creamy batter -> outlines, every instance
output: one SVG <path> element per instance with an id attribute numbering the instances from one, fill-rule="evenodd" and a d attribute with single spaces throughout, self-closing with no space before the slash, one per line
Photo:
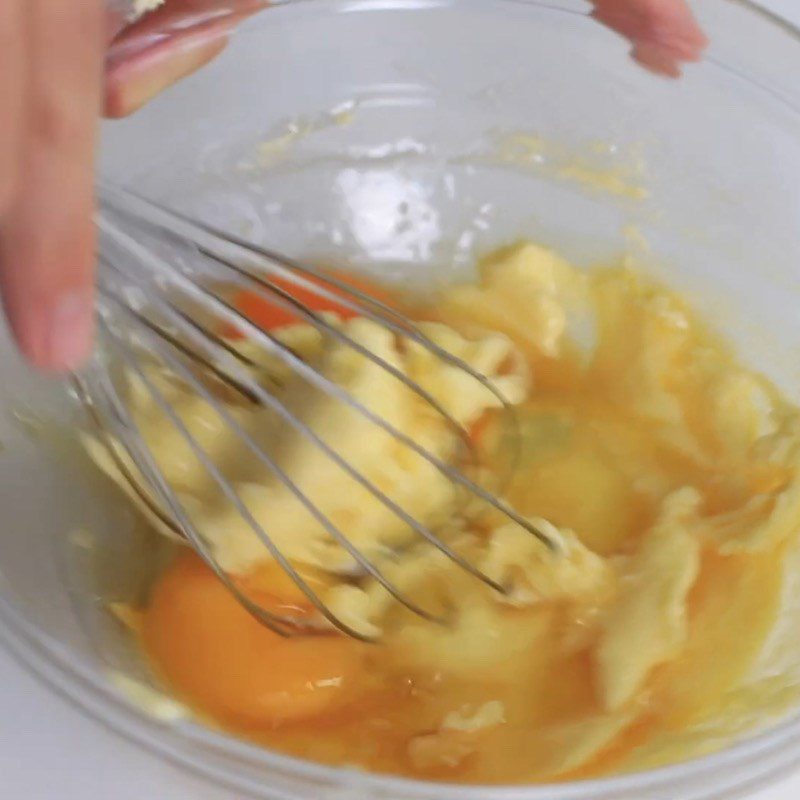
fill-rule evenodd
<path id="1" fill-rule="evenodd" d="M 664 734 L 689 728 L 719 711 L 720 698 L 742 679 L 774 622 L 781 583 L 782 555 L 800 520 L 800 415 L 768 381 L 739 364 L 727 346 L 706 329 L 682 298 L 622 266 L 584 274 L 545 248 L 524 242 L 484 259 L 477 283 L 445 288 L 432 304 L 413 310 L 428 335 L 492 379 L 516 410 L 518 439 L 492 392 L 417 346 L 402 347 L 374 323 L 327 310 L 332 323 L 429 390 L 469 432 L 482 458 L 482 475 L 560 545 L 556 553 L 506 518 L 464 498 L 439 472 L 361 416 L 265 359 L 257 371 L 312 429 L 392 498 L 507 589 L 505 596 L 486 587 L 426 543 L 307 442 L 268 413 L 228 398 L 230 410 L 328 517 L 415 602 L 446 617 L 446 626 L 434 625 L 407 612 L 370 578 L 268 471 L 255 461 L 202 401 L 168 378 L 158 378 L 188 425 L 224 468 L 250 509 L 304 577 L 344 621 L 381 642 L 367 645 L 333 632 L 284 640 L 260 625 L 231 597 L 197 556 L 185 549 L 155 584 L 148 606 L 137 610 L 134 626 L 158 676 L 205 720 L 273 748 L 318 761 L 437 780 L 483 783 L 522 783 L 603 774 L 635 763 L 637 753 Z M 265 607 L 314 618 L 310 605 L 212 483 L 141 387 L 131 383 L 132 402 L 155 455 L 218 559 L 244 590 Z M 325 375 L 444 460 L 460 461 L 459 439 L 429 406 L 366 358 L 304 325 L 265 317 L 262 322 Z M 88 442 L 98 464 L 116 478 L 101 449 Z M 232 333 L 236 347 L 253 348 Z"/>

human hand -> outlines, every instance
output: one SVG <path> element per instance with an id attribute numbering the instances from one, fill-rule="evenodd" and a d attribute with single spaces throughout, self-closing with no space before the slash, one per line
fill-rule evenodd
<path id="1" fill-rule="evenodd" d="M 117 33 L 109 48 L 106 59 L 104 114 L 109 117 L 123 117 L 132 113 L 166 88 L 205 65 L 224 49 L 232 31 L 242 20 L 267 6 L 270 0 L 170 0 L 142 18 L 135 24 L 125 27 L 120 20 L 112 21 Z"/>
<path id="2" fill-rule="evenodd" d="M 224 47 L 228 34 L 237 21 L 266 4 L 261 0 L 170 0 L 168 5 L 120 33 L 123 19 L 107 16 L 105 0 L 0 0 L 0 293 L 9 325 L 23 355 L 39 370 L 60 371 L 79 367 L 91 350 L 93 330 L 93 267 L 95 258 L 94 199 L 94 164 L 97 122 L 103 107 L 111 117 L 130 113 L 163 88 L 207 62 Z M 104 94 L 104 60 L 108 47 L 105 87 Z"/>
<path id="3" fill-rule="evenodd" d="M 107 116 L 118 117 L 132 113 L 165 88 L 213 59 L 224 47 L 233 28 L 240 20 L 267 5 L 267 0 L 173 0 L 124 30 L 122 18 L 108 17 L 104 0 L 0 0 L 0 156 L 0 292 L 11 330 L 24 356 L 40 370 L 61 371 L 78 367 L 90 353 L 93 330 L 93 268 L 95 253 L 93 174 L 97 119 L 101 108 Z M 632 40 L 634 57 L 648 69 L 670 76 L 679 75 L 681 62 L 698 60 L 707 42 L 684 0 L 594 0 L 594 18 Z"/>
<path id="4" fill-rule="evenodd" d="M 709 42 L 693 15 L 685 0 L 591 0 L 594 7 L 593 17 L 630 40 L 632 44 L 632 56 L 644 67 L 656 73 L 671 77 L 678 77 L 681 73 L 681 63 L 699 61 Z"/>
<path id="5" fill-rule="evenodd" d="M 132 113 L 154 96 L 181 78 L 199 69 L 223 50 L 229 35 L 238 22 L 268 5 L 268 0 L 169 0 L 169 2 L 126 29 L 113 41 L 106 59 L 105 115 L 119 118 Z M 595 18 L 629 39 L 634 45 L 632 55 L 644 66 L 656 72 L 676 77 L 683 61 L 697 61 L 708 42 L 684 0 L 593 0 Z"/>
<path id="6" fill-rule="evenodd" d="M 5 311 L 18 344 L 31 363 L 41 368 L 77 366 L 89 349 L 92 331 L 92 265 L 94 260 L 93 181 L 96 121 L 99 114 L 106 29 L 104 6 L 101 0 L 0 0 L 0 249 L 0 283 Z"/>

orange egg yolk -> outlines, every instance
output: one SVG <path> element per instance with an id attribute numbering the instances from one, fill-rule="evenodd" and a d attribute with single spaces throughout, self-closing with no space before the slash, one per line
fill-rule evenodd
<path id="1" fill-rule="evenodd" d="M 346 706 L 356 695 L 363 647 L 337 634 L 285 638 L 271 631 L 248 613 L 197 555 L 189 551 L 180 554 L 157 584 L 142 622 L 143 643 L 166 681 L 190 703 L 222 723 L 238 726 L 267 726 L 328 715 Z M 251 598 L 272 611 L 287 603 L 280 598 L 264 593 L 251 592 Z"/>
<path id="2" fill-rule="evenodd" d="M 314 289 L 298 285 L 289 280 L 276 277 L 270 279 L 275 286 L 285 291 L 311 311 L 319 313 L 335 313 L 344 320 L 352 319 L 360 313 L 348 305 L 348 301 L 358 302 L 355 298 L 349 298 L 346 289 L 310 276 L 303 276 L 310 284 L 319 286 L 332 296 L 324 296 Z M 302 315 L 292 311 L 289 306 L 282 305 L 278 295 L 273 303 L 263 294 L 248 290 L 239 290 L 233 295 L 232 304 L 255 325 L 264 330 L 273 330 L 290 325 L 308 321 Z M 342 282 L 357 292 L 362 292 L 379 301 L 385 302 L 388 298 L 386 293 L 363 279 L 358 279 L 350 275 L 343 276 L 332 273 L 331 278 Z M 242 333 L 231 326 L 225 326 L 223 332 L 226 337 L 235 339 L 241 337 Z M 341 297 L 342 301 L 336 300 Z"/>

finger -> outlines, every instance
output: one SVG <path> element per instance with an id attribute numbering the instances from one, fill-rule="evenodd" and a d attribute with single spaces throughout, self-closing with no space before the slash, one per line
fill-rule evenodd
<path id="1" fill-rule="evenodd" d="M 109 69 L 106 79 L 104 103 L 104 115 L 109 118 L 120 118 L 132 114 L 156 96 L 183 78 L 196 71 L 212 60 L 223 51 L 227 43 L 229 29 L 209 31 L 182 37 L 180 42 L 163 42 Z"/>
<path id="2" fill-rule="evenodd" d="M 708 39 L 700 27 L 685 0 L 593 0 L 594 9 L 593 16 L 601 22 L 627 38 L 634 44 L 633 55 L 641 63 L 654 71 L 673 76 L 680 73 L 680 63 L 699 60 L 708 44 Z"/>
<path id="3" fill-rule="evenodd" d="M 0 5 L 0 107 L 2 114 L 0 125 L 0 219 L 7 209 L 17 185 L 23 126 L 25 67 L 23 48 L 23 37 L 25 33 L 22 0 L 1 0 Z"/>
<path id="4" fill-rule="evenodd" d="M 162 91 L 215 58 L 226 46 L 230 32 L 239 22 L 267 5 L 266 0 L 170 0 L 172 1 L 123 31 L 112 44 L 106 60 L 106 82 L 104 110 L 107 117 L 120 117 L 132 113 Z"/>
<path id="5" fill-rule="evenodd" d="M 0 242 L 0 275 L 3 285 L 3 299 L 13 331 L 24 353 L 39 368 L 57 370 L 77 367 L 90 352 L 93 324 L 92 277 L 95 247 L 93 174 L 95 139 L 101 91 L 105 25 L 102 0 L 26 0 L 30 37 L 28 45 L 29 81 L 28 125 L 22 163 L 23 181 L 10 210 L 3 221 Z"/>
<path id="6" fill-rule="evenodd" d="M 106 41 L 109 43 L 113 41 L 126 26 L 127 22 L 126 13 L 118 4 L 112 3 L 107 3 L 106 18 Z M 125 8 L 128 8 L 126 3 Z"/>
<path id="7" fill-rule="evenodd" d="M 670 48 L 644 42 L 635 45 L 630 53 L 638 63 L 653 73 L 676 79 L 681 76 L 680 60 Z"/>

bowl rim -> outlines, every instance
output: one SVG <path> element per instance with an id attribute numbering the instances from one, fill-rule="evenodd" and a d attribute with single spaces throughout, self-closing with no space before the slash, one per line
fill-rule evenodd
<path id="1" fill-rule="evenodd" d="M 668 788 L 677 780 L 684 780 L 736 766 L 786 744 L 800 742 L 800 709 L 780 721 L 720 751 L 657 768 L 621 775 L 571 781 L 513 785 L 465 784 L 426 781 L 327 765 L 271 750 L 208 727 L 189 718 L 167 723 L 171 731 L 191 744 L 206 746 L 259 768 L 273 770 L 296 779 L 308 779 L 335 788 L 400 793 L 403 797 L 430 800 L 583 800 L 596 796 L 610 799 L 617 792 Z M 53 691 L 103 725 L 154 754 L 201 773 L 217 783 L 252 792 L 231 777 L 218 774 L 214 766 L 164 746 L 153 733 L 163 729 L 165 725 L 146 713 L 108 680 L 108 675 L 86 656 L 78 656 L 51 635 L 32 624 L 12 598 L 0 591 L 0 644 Z M 398 10 L 421 11 L 467 4 L 485 5 L 487 0 L 274 0 L 268 10 L 270 14 L 291 13 L 296 6 L 324 5 L 336 12 L 364 10 Z M 750 0 L 726 0 L 731 5 L 756 16 L 800 44 L 800 26 Z M 587 19 L 589 10 L 559 5 L 559 0 L 490 0 L 497 6 L 531 6 L 548 11 Z M 757 87 L 785 101 L 785 96 L 766 85 L 756 83 Z M 731 68 L 710 57 L 707 62 L 731 72 Z M 739 78 L 753 83 L 751 76 L 735 71 Z M 246 36 L 253 26 L 247 26 L 237 35 Z M 115 713 L 130 716 L 127 720 L 112 718 Z M 800 109 L 790 103 L 794 111 L 800 115 Z"/>

